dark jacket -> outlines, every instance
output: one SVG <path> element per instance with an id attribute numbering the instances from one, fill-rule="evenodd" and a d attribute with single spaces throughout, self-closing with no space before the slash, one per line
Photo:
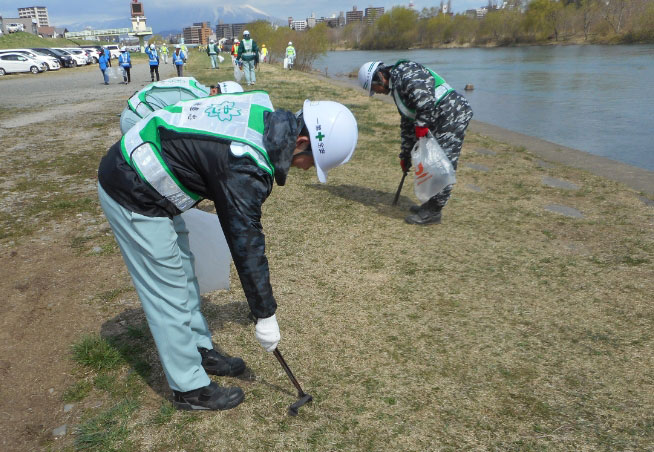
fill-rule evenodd
<path id="1" fill-rule="evenodd" d="M 250 53 L 246 52 L 245 47 L 245 39 L 239 43 L 237 54 L 237 58 L 246 61 L 250 61 L 254 60 L 258 65 L 259 59 L 259 50 L 257 45 L 255 41 L 251 39 L 252 43 L 252 47 Z"/>
<path id="2" fill-rule="evenodd" d="M 213 201 L 251 311 L 256 318 L 266 318 L 274 314 L 277 306 L 270 286 L 268 262 L 265 253 L 265 240 L 261 223 L 261 206 L 272 191 L 273 177 L 261 169 L 249 157 L 235 157 L 230 150 L 230 141 L 207 135 L 199 137 L 162 129 L 161 136 L 161 154 L 170 169 L 185 187 L 202 197 Z M 122 206 L 129 210 L 146 216 L 159 217 L 172 217 L 181 213 L 176 207 L 147 184 L 123 158 L 119 141 L 112 146 L 101 162 L 98 173 L 99 181 L 106 193 Z M 275 168 L 275 178 L 280 185 L 284 184 L 299 131 L 294 114 L 282 110 L 264 113 L 264 145 Z"/>
<path id="3" fill-rule="evenodd" d="M 438 103 L 435 94 L 435 79 L 427 68 L 418 63 L 410 61 L 400 61 L 390 69 L 390 97 L 398 96 L 403 104 L 415 112 L 415 120 L 404 115 L 399 107 L 401 118 L 401 156 L 409 156 L 416 142 L 415 131 L 415 126 L 428 127 L 435 136 L 445 123 L 454 119 L 446 116 L 451 116 L 450 112 L 453 108 L 447 108 L 451 103 L 445 101 L 455 98 L 455 105 L 465 101 L 467 109 L 467 101 L 455 91 L 450 92 Z M 457 110 L 456 105 L 453 111 Z"/>

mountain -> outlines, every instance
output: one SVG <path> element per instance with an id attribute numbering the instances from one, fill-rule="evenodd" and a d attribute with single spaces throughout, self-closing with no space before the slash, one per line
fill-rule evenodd
<path id="1" fill-rule="evenodd" d="M 213 30 L 220 21 L 224 23 L 246 23 L 258 20 L 265 20 L 280 24 L 284 24 L 283 20 L 271 16 L 265 12 L 250 5 L 234 6 L 230 5 L 220 6 L 189 6 L 181 4 L 180 8 L 156 8 L 145 6 L 145 11 L 147 19 L 147 25 L 152 28 L 153 32 L 165 36 L 176 33 L 181 33 L 183 28 L 199 22 L 209 22 Z M 95 29 L 122 28 L 131 28 L 131 22 L 128 12 L 124 19 L 68 24 L 61 24 L 71 31 L 80 31 L 87 27 L 91 27 Z"/>

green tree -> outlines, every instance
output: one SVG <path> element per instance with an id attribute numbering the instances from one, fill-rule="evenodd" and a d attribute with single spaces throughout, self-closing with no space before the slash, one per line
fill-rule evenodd
<path id="1" fill-rule="evenodd" d="M 361 43 L 361 48 L 368 49 L 407 49 L 411 47 L 416 47 L 418 43 L 418 13 L 414 10 L 402 7 L 394 7 L 389 11 L 382 15 L 372 26 L 373 32 L 365 35 L 365 39 Z"/>

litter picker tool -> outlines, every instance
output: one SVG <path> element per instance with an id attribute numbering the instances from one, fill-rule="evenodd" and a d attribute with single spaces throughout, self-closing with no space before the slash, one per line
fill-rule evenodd
<path id="1" fill-rule="evenodd" d="M 299 383 L 293 374 L 278 348 L 277 348 L 272 352 L 286 373 L 292 383 L 298 391 L 298 400 L 289 406 L 288 414 L 292 416 L 297 416 L 299 408 L 312 401 L 313 400 L 312 396 L 303 391 Z M 256 324 L 256 318 L 251 313 L 247 316 Z"/>
<path id="2" fill-rule="evenodd" d="M 408 172 L 406 171 L 404 172 L 397 190 L 393 201 L 392 204 L 393 206 L 397 205 L 401 191 L 403 187 L 403 184 Z"/>
<path id="3" fill-rule="evenodd" d="M 299 383 L 293 374 L 289 367 L 285 361 L 278 348 L 276 348 L 273 353 L 285 371 L 287 375 L 291 381 L 298 391 L 298 400 L 289 406 L 288 413 L 292 416 L 297 416 L 299 408 L 313 400 L 311 395 L 308 394 L 303 391 Z"/>

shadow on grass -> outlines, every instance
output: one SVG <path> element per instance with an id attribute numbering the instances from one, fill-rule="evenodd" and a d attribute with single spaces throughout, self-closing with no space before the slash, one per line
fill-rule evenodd
<path id="1" fill-rule="evenodd" d="M 391 206 L 396 192 L 390 193 L 370 188 L 347 184 L 343 185 L 311 184 L 310 187 L 319 190 L 327 191 L 331 194 L 342 198 L 360 203 L 366 206 L 375 208 L 379 214 L 394 219 L 403 219 L 407 214 L 409 207 L 416 204 L 408 197 L 400 195 L 397 206 Z M 405 181 L 403 190 L 411 189 L 411 185 Z"/>
<path id="2" fill-rule="evenodd" d="M 100 335 L 117 354 L 117 358 L 126 363 L 152 390 L 165 399 L 170 399 L 172 393 L 166 381 L 155 344 L 142 309 L 128 309 L 102 324 Z M 246 302 L 234 302 L 216 306 L 203 297 L 203 313 L 211 325 L 211 332 L 215 333 L 223 329 L 226 323 L 235 323 L 248 327 L 252 327 L 252 322 L 247 316 L 249 309 Z M 258 378 L 255 372 L 247 366 L 244 373 L 236 378 L 243 382 L 252 382 L 256 381 L 274 390 L 294 396 L 293 392 Z M 222 354 L 229 356 L 218 344 L 214 344 L 214 348 Z"/>

